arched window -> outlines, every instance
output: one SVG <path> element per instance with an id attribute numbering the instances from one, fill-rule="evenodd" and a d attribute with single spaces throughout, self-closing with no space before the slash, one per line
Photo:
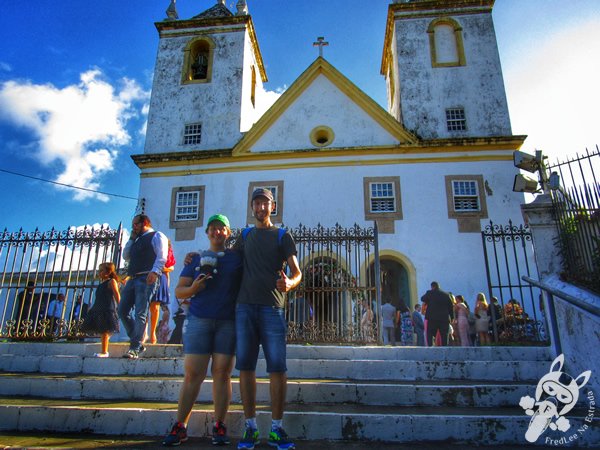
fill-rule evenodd
<path id="1" fill-rule="evenodd" d="M 456 20 L 449 18 L 440 18 L 431 22 L 427 31 L 429 35 L 431 59 L 433 67 L 449 67 L 462 66 L 466 65 L 462 35 L 462 28 Z"/>
<path id="2" fill-rule="evenodd" d="M 212 71 L 212 63 L 214 46 L 214 42 L 207 37 L 203 37 L 190 41 L 186 48 L 184 60 L 183 79 L 183 83 L 196 82 L 210 82 Z"/>

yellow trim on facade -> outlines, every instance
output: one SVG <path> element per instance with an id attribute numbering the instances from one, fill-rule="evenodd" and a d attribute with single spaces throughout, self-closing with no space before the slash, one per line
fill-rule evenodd
<path id="1" fill-rule="evenodd" d="M 250 153 L 251 148 L 258 140 L 290 106 L 311 84 L 319 75 L 323 75 L 352 100 L 381 126 L 399 141 L 407 143 L 414 143 L 418 140 L 414 135 L 406 130 L 390 115 L 322 57 L 318 57 L 282 95 L 271 107 L 253 126 L 250 130 L 233 149 L 233 156 Z"/>
<path id="2" fill-rule="evenodd" d="M 502 151 L 511 152 L 519 149 L 527 136 L 507 136 L 509 137 L 483 138 L 449 139 L 432 140 L 413 145 L 356 147 L 332 149 L 311 149 L 291 151 L 275 151 L 255 153 L 248 153 L 234 157 L 230 150 L 182 152 L 169 152 L 154 154 L 133 155 L 134 162 L 140 169 L 197 165 L 223 164 L 249 162 L 268 162 L 274 160 L 286 159 L 290 160 L 316 158 L 332 158 L 364 156 L 392 155 L 439 154 L 453 153 Z"/>
<path id="3" fill-rule="evenodd" d="M 513 153 L 505 155 L 468 155 L 444 157 L 393 158 L 387 159 L 365 160 L 323 161 L 317 161 L 301 163 L 276 163 L 269 165 L 260 164 L 252 165 L 233 165 L 211 168 L 204 168 L 154 172 L 142 172 L 140 175 L 141 178 L 173 177 L 206 174 L 237 172 L 296 169 L 309 168 L 337 167 L 366 166 L 400 164 L 437 163 L 475 162 L 488 161 L 513 161 Z"/>

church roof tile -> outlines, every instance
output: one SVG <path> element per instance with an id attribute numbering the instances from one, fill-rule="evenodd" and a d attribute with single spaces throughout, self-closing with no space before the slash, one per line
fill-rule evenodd
<path id="1" fill-rule="evenodd" d="M 193 17 L 193 19 L 218 18 L 221 17 L 232 17 L 233 14 L 227 7 L 220 3 L 219 3 L 214 6 L 203 12 Z"/>

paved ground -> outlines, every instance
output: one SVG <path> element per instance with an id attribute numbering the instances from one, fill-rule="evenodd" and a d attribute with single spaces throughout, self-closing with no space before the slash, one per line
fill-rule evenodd
<path id="1" fill-rule="evenodd" d="M 134 436 L 128 436 L 116 441 L 115 436 L 64 434 L 0 432 L 0 449 L 57 449 L 61 448 L 84 449 L 98 448 L 111 449 L 164 449 L 160 441 L 162 437 Z M 374 442 L 308 441 L 296 441 L 297 450 L 321 450 L 325 449 L 340 450 L 344 449 L 357 450 L 456 450 L 471 449 L 515 450 L 532 449 L 532 445 L 514 446 L 488 446 L 478 447 L 461 444 L 430 443 L 390 444 Z M 178 447 L 182 449 L 205 450 L 218 448 L 210 443 L 206 438 L 190 438 L 187 442 Z M 257 446 L 257 450 L 271 449 L 264 441 L 261 445 Z M 219 447 L 227 450 L 237 448 L 233 442 L 229 446 Z"/>

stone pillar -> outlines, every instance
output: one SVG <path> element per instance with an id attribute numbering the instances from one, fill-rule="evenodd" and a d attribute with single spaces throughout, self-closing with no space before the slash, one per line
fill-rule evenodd
<path id="1" fill-rule="evenodd" d="M 543 280 L 549 276 L 555 274 L 559 274 L 562 270 L 562 258 L 560 254 L 559 236 L 558 231 L 553 215 L 553 208 L 551 198 L 549 194 L 543 194 L 537 196 L 535 200 L 531 203 L 521 205 L 522 212 L 532 232 L 535 259 L 538 271 L 539 280 Z"/>

